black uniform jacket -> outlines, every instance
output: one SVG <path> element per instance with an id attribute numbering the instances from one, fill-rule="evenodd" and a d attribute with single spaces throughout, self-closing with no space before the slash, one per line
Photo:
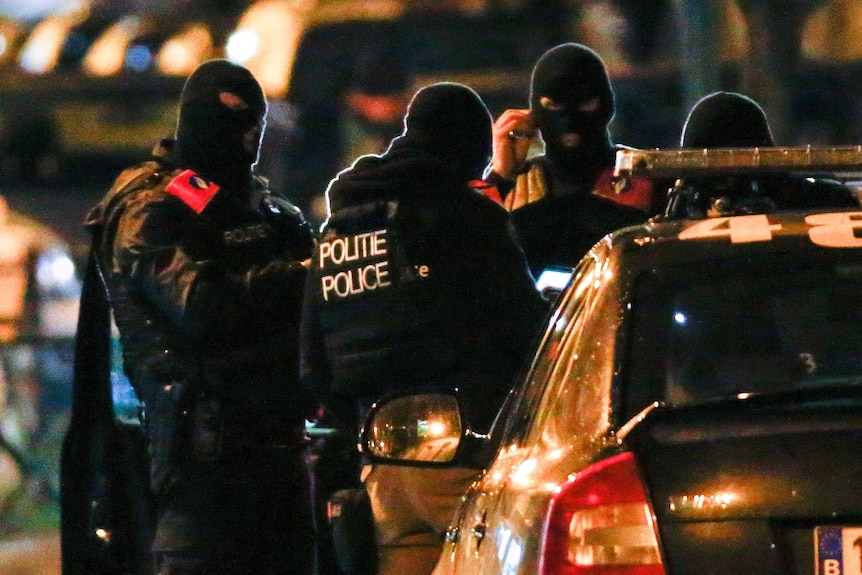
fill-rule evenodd
<path id="1" fill-rule="evenodd" d="M 302 263 L 314 251 L 313 233 L 299 210 L 282 197 L 273 196 L 258 179 L 255 191 L 224 190 L 189 171 L 171 166 L 168 148 L 159 147 L 154 160 L 123 172 L 108 195 L 92 210 L 86 225 L 100 237 L 99 264 L 106 282 L 123 349 L 124 369 L 144 401 L 154 393 L 141 382 L 164 380 L 193 380 L 218 396 L 239 414 L 246 413 L 259 420 L 270 413 L 300 426 L 303 413 L 297 394 L 297 364 L 299 312 L 306 271 Z"/>
<path id="2" fill-rule="evenodd" d="M 450 174 L 440 161 L 415 150 L 401 148 L 380 156 L 364 156 L 333 180 L 327 192 L 330 209 L 311 268 L 303 313 L 302 376 L 326 402 L 336 406 L 339 396 L 373 400 L 387 393 L 416 386 L 435 385 L 460 388 L 471 408 L 474 426 L 486 426 L 502 401 L 533 342 L 548 305 L 537 291 L 505 210 Z"/>
<path id="3" fill-rule="evenodd" d="M 545 268 L 555 266 L 565 266 L 574 267 L 593 245 L 606 235 L 621 228 L 646 222 L 650 215 L 637 208 L 619 203 L 594 192 L 595 181 L 604 169 L 599 165 L 593 176 L 585 177 L 582 182 L 573 182 L 555 174 L 552 165 L 544 155 L 531 159 L 530 163 L 539 165 L 543 170 L 545 182 L 549 189 L 545 197 L 517 208 L 511 212 L 518 239 L 523 247 L 533 273 L 537 275 Z"/>

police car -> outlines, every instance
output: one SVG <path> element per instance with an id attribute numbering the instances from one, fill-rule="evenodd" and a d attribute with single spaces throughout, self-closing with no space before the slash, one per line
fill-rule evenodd
<path id="1" fill-rule="evenodd" d="M 856 450 L 862 435 L 862 209 L 846 208 L 715 216 L 696 220 L 669 215 L 606 236 L 580 261 L 551 314 L 528 374 L 513 389 L 488 436 L 472 435 L 455 394 L 447 391 L 383 399 L 372 409 L 361 442 L 365 454 L 377 463 L 434 466 L 476 466 L 485 470 L 465 495 L 450 525 L 436 574 L 817 574 L 859 573 L 862 554 L 862 470 Z M 618 165 L 627 173 L 783 169 L 859 171 L 860 148 L 791 149 L 714 152 L 627 152 Z M 443 437 L 459 442 L 444 456 L 424 457 L 423 444 L 437 445 Z M 397 442 L 389 441 L 395 428 L 404 428 Z"/>

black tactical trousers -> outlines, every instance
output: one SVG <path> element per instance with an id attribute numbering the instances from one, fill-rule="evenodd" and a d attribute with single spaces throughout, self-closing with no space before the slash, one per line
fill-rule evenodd
<path id="1" fill-rule="evenodd" d="M 292 446 L 250 450 L 215 462 L 198 465 L 193 472 L 181 475 L 159 502 L 157 532 L 154 547 L 154 573 L 159 575 L 312 575 L 316 569 L 315 530 L 305 449 Z"/>

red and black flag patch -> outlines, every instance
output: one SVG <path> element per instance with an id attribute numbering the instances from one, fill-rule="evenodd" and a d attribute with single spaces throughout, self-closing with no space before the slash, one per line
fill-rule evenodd
<path id="1" fill-rule="evenodd" d="M 198 175 L 192 170 L 185 170 L 168 183 L 166 187 L 167 192 L 179 198 L 199 215 L 205 209 L 209 202 L 220 189 L 218 185 Z"/>

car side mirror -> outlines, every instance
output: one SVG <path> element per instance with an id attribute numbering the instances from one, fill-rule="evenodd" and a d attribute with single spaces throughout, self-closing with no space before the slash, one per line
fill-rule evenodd
<path id="1" fill-rule="evenodd" d="M 376 462 L 431 463 L 447 464 L 453 462 L 465 430 L 459 402 L 452 393 L 420 393 L 387 398 L 375 404 L 370 411 L 362 431 L 360 447 L 364 454 Z"/>

